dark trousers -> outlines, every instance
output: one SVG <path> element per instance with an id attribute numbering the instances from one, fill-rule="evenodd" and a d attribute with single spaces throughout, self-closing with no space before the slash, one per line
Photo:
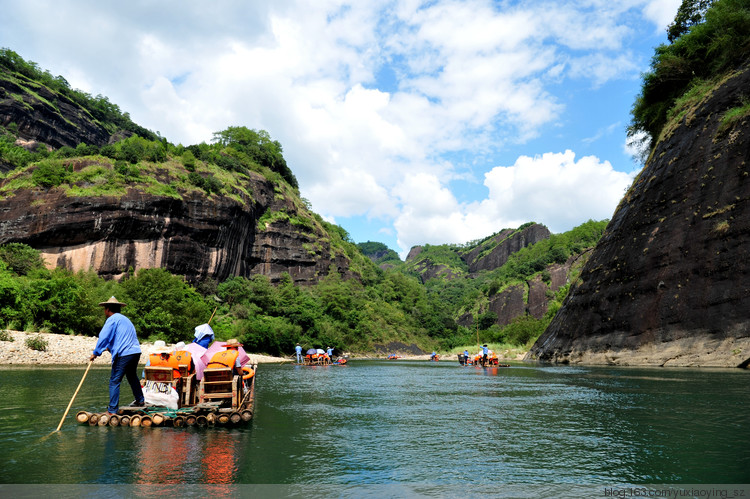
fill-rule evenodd
<path id="1" fill-rule="evenodd" d="M 137 373 L 137 368 L 140 356 L 140 353 L 113 358 L 109 388 L 110 398 L 108 409 L 109 412 L 116 413 L 119 405 L 119 401 L 120 387 L 123 377 L 127 378 L 134 395 L 136 404 L 144 402 L 144 397 Z"/>

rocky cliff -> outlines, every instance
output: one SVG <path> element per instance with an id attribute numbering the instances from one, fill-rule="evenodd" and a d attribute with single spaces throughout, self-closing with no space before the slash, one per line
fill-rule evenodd
<path id="1" fill-rule="evenodd" d="M 0 182 L 0 244 L 19 241 L 39 250 L 49 267 L 62 267 L 75 271 L 92 269 L 103 276 L 118 277 L 132 269 L 160 267 L 194 282 L 209 278 L 221 281 L 231 276 L 268 275 L 274 282 L 287 272 L 296 283 L 313 283 L 333 270 L 346 278 L 355 276 L 351 259 L 360 256 L 342 234 L 308 209 L 293 186 L 259 164 L 242 164 L 228 153 L 216 148 L 202 160 L 181 161 L 182 149 L 169 156 L 166 143 L 147 140 L 154 134 L 134 124 L 115 106 L 101 97 L 80 102 L 0 63 L 0 132 L 17 137 L 16 146 L 41 144 L 50 150 L 83 144 L 116 148 L 112 143 L 134 134 L 117 127 L 123 124 L 143 133 L 143 142 L 130 144 L 137 148 L 151 147 L 161 151 L 159 159 L 141 157 L 125 161 L 120 157 L 89 153 L 85 156 L 36 160 L 8 173 L 10 164 L 0 166 L 7 174 Z M 93 117 L 85 104 L 105 106 L 118 121 L 103 123 Z M 59 178 L 55 181 L 44 175 L 36 176 L 45 167 Z M 213 188 L 206 190 L 199 185 L 209 179 Z M 229 168 L 217 166 L 222 160 Z"/>
<path id="2" fill-rule="evenodd" d="M 491 270 L 500 267 L 507 262 L 510 255 L 525 247 L 530 246 L 542 240 L 550 237 L 550 231 L 543 225 L 535 223 L 530 223 L 516 229 L 505 229 L 477 246 L 471 250 L 461 255 L 463 260 L 467 263 L 469 272 L 474 273 L 484 270 Z"/>
<path id="3" fill-rule="evenodd" d="M 724 79 L 692 105 L 688 105 L 666 128 L 644 168 L 622 201 L 582 273 L 580 283 L 573 289 L 544 334 L 537 341 L 526 358 L 546 361 L 626 365 L 692 366 L 747 366 L 750 362 L 750 249 L 750 113 L 747 108 L 750 71 L 746 68 Z"/>
<path id="4" fill-rule="evenodd" d="M 84 188 L 83 182 L 49 189 L 37 187 L 4 191 L 3 187 L 27 173 L 16 174 L 0 182 L 0 243 L 21 242 L 40 250 L 49 267 L 63 267 L 74 271 L 93 269 L 102 276 L 118 277 L 130 269 L 160 267 L 193 281 L 211 278 L 221 281 L 232 275 L 246 276 L 264 274 L 277 281 L 287 271 L 297 283 L 310 283 L 327 274 L 331 265 L 346 277 L 351 277 L 349 256 L 331 244 L 331 237 L 312 215 L 298 206 L 292 194 L 280 194 L 279 186 L 260 175 L 250 172 L 243 180 L 243 190 L 251 195 L 235 196 L 208 194 L 199 189 L 180 188 L 172 195 L 154 195 L 137 183 L 115 195 L 70 195 L 73 188 Z M 112 164 L 102 157 L 88 160 L 71 159 L 67 162 L 74 170 L 97 169 L 111 173 Z M 173 182 L 180 169 L 176 164 L 158 168 L 153 172 L 165 185 Z"/>
<path id="5" fill-rule="evenodd" d="M 20 74 L 11 72 L 6 68 L 0 65 L 0 126 L 7 128 L 14 127 L 18 137 L 22 142 L 41 143 L 56 149 L 65 146 L 73 147 L 82 142 L 91 145 L 105 145 L 112 135 L 83 108 L 67 96 L 52 90 Z M 0 171 L 6 171 L 10 168 L 6 165 Z"/>

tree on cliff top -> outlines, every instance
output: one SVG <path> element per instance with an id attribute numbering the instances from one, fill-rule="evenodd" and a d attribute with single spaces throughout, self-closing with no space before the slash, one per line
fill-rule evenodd
<path id="1" fill-rule="evenodd" d="M 709 7 L 713 4 L 714 0 L 683 0 L 677 12 L 675 20 L 667 27 L 668 39 L 671 44 L 679 37 L 688 31 L 690 27 L 702 22 Z"/>
<path id="2" fill-rule="evenodd" d="M 644 132 L 651 140 L 651 148 L 655 146 L 661 132 L 668 120 L 670 111 L 678 98 L 702 81 L 713 79 L 726 73 L 737 69 L 750 58 L 750 0 L 714 0 L 701 19 L 702 6 L 707 2 L 703 0 L 686 0 L 670 30 L 674 27 L 674 33 L 669 32 L 673 43 L 657 47 L 651 62 L 651 68 L 644 76 L 641 91 L 631 111 L 632 119 L 627 135 L 632 138 Z"/>
<path id="3" fill-rule="evenodd" d="M 282 154 L 282 145 L 277 141 L 271 140 L 269 133 L 264 130 L 257 131 L 243 126 L 237 127 L 232 126 L 223 131 L 213 133 L 213 141 L 225 146 L 230 146 L 246 154 L 254 161 L 278 173 L 293 187 L 297 190 L 298 186 L 296 178 L 287 164 Z"/>

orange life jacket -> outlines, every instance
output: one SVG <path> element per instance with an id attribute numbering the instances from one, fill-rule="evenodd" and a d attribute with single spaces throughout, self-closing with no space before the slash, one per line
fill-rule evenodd
<path id="1" fill-rule="evenodd" d="M 172 355 L 176 360 L 179 366 L 187 366 L 186 372 L 189 374 L 193 372 L 194 368 L 192 361 L 192 357 L 191 352 L 183 350 L 181 351 L 177 351 Z"/>
<path id="2" fill-rule="evenodd" d="M 237 358 L 239 354 L 238 350 L 234 349 L 227 349 L 214 354 L 206 367 L 209 368 L 225 367 L 230 368 L 234 368 Z"/>
<path id="3" fill-rule="evenodd" d="M 171 367 L 173 370 L 173 379 L 176 379 L 180 377 L 179 365 L 176 356 L 172 354 L 166 359 L 163 358 L 162 355 L 157 353 L 158 354 L 151 354 L 149 357 L 149 365 L 153 367 Z"/>

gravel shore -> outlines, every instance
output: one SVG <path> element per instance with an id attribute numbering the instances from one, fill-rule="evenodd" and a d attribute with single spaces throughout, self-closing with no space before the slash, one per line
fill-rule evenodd
<path id="1" fill-rule="evenodd" d="M 40 366 L 55 365 L 86 365 L 97 341 L 97 337 L 91 336 L 76 336 L 46 333 L 29 333 L 20 331 L 0 330 L 0 333 L 4 333 L 13 338 L 13 341 L 0 341 L 0 365 L 36 365 Z M 251 363 L 279 363 L 292 362 L 292 357 L 284 358 L 255 354 L 247 352 L 251 359 Z M 46 351 L 39 351 L 31 349 L 26 343 L 27 339 L 40 338 L 47 342 Z M 524 353 L 507 352 L 498 352 L 503 360 L 522 360 Z M 152 343 L 141 342 L 142 352 L 141 363 L 144 364 L 153 347 Z M 105 353 L 94 361 L 94 365 L 109 365 L 111 359 L 109 353 Z M 430 355 L 407 355 L 398 357 L 402 360 L 429 360 Z M 445 361 L 457 361 L 457 354 L 441 355 L 440 360 Z M 382 356 L 368 356 L 356 357 L 362 359 L 373 358 L 386 358 Z"/>
<path id="2" fill-rule="evenodd" d="M 46 333 L 29 333 L 18 331 L 5 330 L 4 333 L 13 338 L 13 341 L 0 341 L 0 365 L 36 365 L 40 366 L 53 365 L 86 365 L 97 341 L 97 337 L 89 336 L 76 336 Z M 291 359 L 254 354 L 247 352 L 251 359 L 251 363 L 274 363 L 291 362 Z M 27 339 L 33 339 L 40 338 L 48 343 L 45 351 L 32 350 L 26 343 Z M 141 342 L 142 352 L 141 363 L 145 364 L 146 356 L 152 352 L 153 344 Z M 106 352 L 94 361 L 94 365 L 110 365 L 110 353 Z"/>

